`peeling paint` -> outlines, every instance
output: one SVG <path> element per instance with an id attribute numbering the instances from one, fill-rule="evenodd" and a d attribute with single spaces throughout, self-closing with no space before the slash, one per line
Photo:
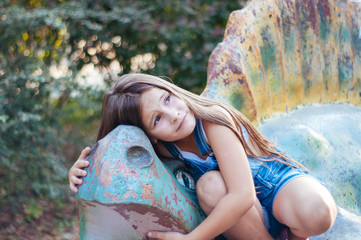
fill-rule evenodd
<path id="1" fill-rule="evenodd" d="M 202 94 L 231 104 L 256 123 L 278 112 L 287 112 L 303 104 L 334 102 L 343 102 L 361 106 L 361 67 L 361 12 L 361 5 L 349 2 L 332 0 L 271 0 L 263 1 L 251 0 L 244 9 L 233 12 L 229 17 L 223 41 L 214 50 L 209 60 L 207 86 Z M 176 169 L 174 164 L 164 162 L 165 166 L 156 155 L 148 139 L 140 129 L 129 126 L 120 126 L 93 147 L 89 159 L 91 163 L 86 176 L 77 196 L 80 203 L 80 231 L 81 239 L 126 239 L 146 239 L 146 233 L 151 230 L 188 232 L 195 228 L 205 217 L 197 202 L 195 192 L 179 184 L 173 175 Z M 340 134 L 331 131 L 321 132 L 326 128 L 305 126 L 311 118 L 296 127 L 294 121 L 302 118 L 297 116 L 286 132 L 286 125 L 279 120 L 282 129 L 278 143 L 286 148 L 299 160 L 306 159 L 313 170 L 322 170 L 323 164 L 343 164 L 351 160 L 338 153 L 352 154 L 356 152 L 355 158 L 359 157 L 361 153 L 358 147 L 361 122 L 356 124 L 355 130 Z M 334 171 L 328 171 L 325 176 L 318 172 L 321 177 L 332 179 L 352 175 L 349 180 L 339 180 L 332 186 L 341 203 L 350 210 L 360 211 L 360 193 L 357 183 L 361 176 L 360 171 L 350 171 L 341 175 Z M 133 146 L 138 146 L 149 151 L 152 161 L 146 156 L 140 154 L 138 159 L 127 161 L 127 150 Z M 322 122 L 331 121 L 327 127 L 334 127 L 338 120 L 326 115 Z M 351 125 L 346 121 L 354 115 L 347 115 L 340 122 Z M 277 133 L 273 132 L 269 137 L 277 137 Z M 334 169 L 339 169 L 343 166 L 337 165 Z"/>
<path id="2" fill-rule="evenodd" d="M 180 167 L 185 168 L 183 162 L 175 164 L 165 161 L 169 168 L 165 167 L 155 153 L 150 142 L 142 130 L 135 126 L 119 126 L 94 146 L 88 158 L 91 164 L 88 169 L 88 174 L 84 179 L 84 184 L 79 187 L 79 191 L 76 195 L 80 202 L 80 210 L 81 214 L 80 229 L 81 239 L 98 239 L 97 236 L 105 231 L 113 232 L 105 234 L 103 239 L 119 239 L 119 228 L 126 232 L 126 237 L 121 239 L 145 239 L 146 231 L 157 230 L 174 230 L 182 232 L 187 232 L 195 228 L 205 217 L 198 204 L 195 195 L 195 191 L 190 190 L 178 183 L 173 174 Z M 155 159 L 143 165 L 142 159 L 144 151 L 141 149 L 146 149 L 151 153 L 147 157 L 151 156 Z M 134 146 L 138 146 L 132 154 L 127 156 L 127 151 Z M 137 159 L 128 159 L 133 156 Z"/>
<path id="3" fill-rule="evenodd" d="M 209 60 L 207 86 L 202 95 L 215 98 L 232 104 L 254 122 L 258 122 L 276 112 L 283 112 L 292 109 L 301 104 L 308 104 L 316 102 L 346 102 L 361 106 L 361 69 L 357 67 L 361 65 L 361 42 L 359 37 L 361 30 L 361 4 L 340 2 L 335 0 L 309 0 L 305 1 L 287 0 L 250 1 L 244 9 L 235 11 L 230 15 L 223 40 L 213 52 Z M 231 81 L 232 72 L 235 75 L 240 73 L 244 76 L 239 84 Z M 241 104 L 233 98 L 239 93 L 242 97 Z"/>

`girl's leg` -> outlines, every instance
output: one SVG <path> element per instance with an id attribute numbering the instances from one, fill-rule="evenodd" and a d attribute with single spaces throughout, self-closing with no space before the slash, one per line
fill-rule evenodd
<path id="1" fill-rule="evenodd" d="M 273 239 L 269 234 L 264 225 L 263 218 L 263 213 L 261 205 L 257 199 L 255 205 L 232 227 L 223 234 L 230 239 L 235 240 L 241 239 L 264 240 Z M 198 181 L 196 187 L 198 200 L 201 207 L 204 212 L 209 215 L 216 205 L 221 198 L 226 195 L 227 191 L 222 175 L 219 171 L 210 171 L 203 175 Z"/>
<path id="2" fill-rule="evenodd" d="M 291 181 L 284 186 L 276 196 L 273 206 L 274 217 L 280 222 L 286 225 L 290 228 L 291 236 L 291 240 L 303 239 L 307 239 L 308 237 L 318 235 L 330 229 L 336 218 L 337 212 L 336 205 L 333 198 L 327 189 L 319 182 L 315 179 L 306 176 L 297 178 Z"/>

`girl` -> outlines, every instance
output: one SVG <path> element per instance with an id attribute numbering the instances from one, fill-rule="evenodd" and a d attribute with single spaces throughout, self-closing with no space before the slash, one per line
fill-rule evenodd
<path id="1" fill-rule="evenodd" d="M 196 188 L 199 204 L 208 217 L 188 235 L 175 232 L 149 232 L 148 237 L 158 239 L 211 239 L 222 233 L 230 239 L 240 239 L 265 240 L 277 237 L 281 229 L 287 227 L 290 239 L 306 239 L 311 236 L 318 235 L 328 230 L 334 223 L 336 216 L 336 205 L 331 195 L 326 188 L 315 179 L 309 176 L 307 170 L 301 165 L 278 150 L 274 144 L 263 137 L 255 127 L 239 112 L 229 105 L 191 93 L 157 77 L 143 74 L 128 74 L 119 78 L 111 92 L 104 94 L 101 121 L 97 139 L 101 139 L 120 124 L 134 125 L 142 128 L 151 141 L 157 153 L 162 157 L 178 157 L 189 163 L 198 175 Z M 91 149 L 85 148 L 69 172 L 69 179 L 71 191 L 78 192 L 76 185 L 82 184 L 81 177 L 87 175 L 83 168 L 89 165 L 85 158 Z"/>

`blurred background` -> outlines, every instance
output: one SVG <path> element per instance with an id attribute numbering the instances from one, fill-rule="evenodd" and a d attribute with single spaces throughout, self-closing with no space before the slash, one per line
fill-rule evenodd
<path id="1" fill-rule="evenodd" d="M 78 215 L 74 195 L 68 188 L 67 172 L 84 147 L 94 145 L 100 116 L 102 95 L 104 91 L 108 90 L 114 78 L 125 73 L 140 72 L 169 77 L 175 84 L 197 93 L 201 93 L 206 83 L 206 74 L 208 59 L 212 51 L 222 39 L 229 14 L 234 10 L 241 9 L 247 1 L 219 0 L 156 0 L 152 1 L 144 0 L 0 0 L 0 201 L 0 239 L 78 239 Z"/>

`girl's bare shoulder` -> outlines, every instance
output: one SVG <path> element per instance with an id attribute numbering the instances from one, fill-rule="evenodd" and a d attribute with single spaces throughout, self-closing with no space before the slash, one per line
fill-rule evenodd
<path id="1" fill-rule="evenodd" d="M 209 107 L 209 109 L 212 111 L 217 112 L 221 115 L 222 115 L 229 120 L 232 121 L 232 118 L 228 111 L 222 107 L 217 105 L 214 105 Z M 202 118 L 202 123 L 205 130 L 207 132 L 206 128 L 207 129 L 217 126 L 221 126 L 218 124 L 214 123 L 211 121 L 207 121 L 203 119 Z"/>

